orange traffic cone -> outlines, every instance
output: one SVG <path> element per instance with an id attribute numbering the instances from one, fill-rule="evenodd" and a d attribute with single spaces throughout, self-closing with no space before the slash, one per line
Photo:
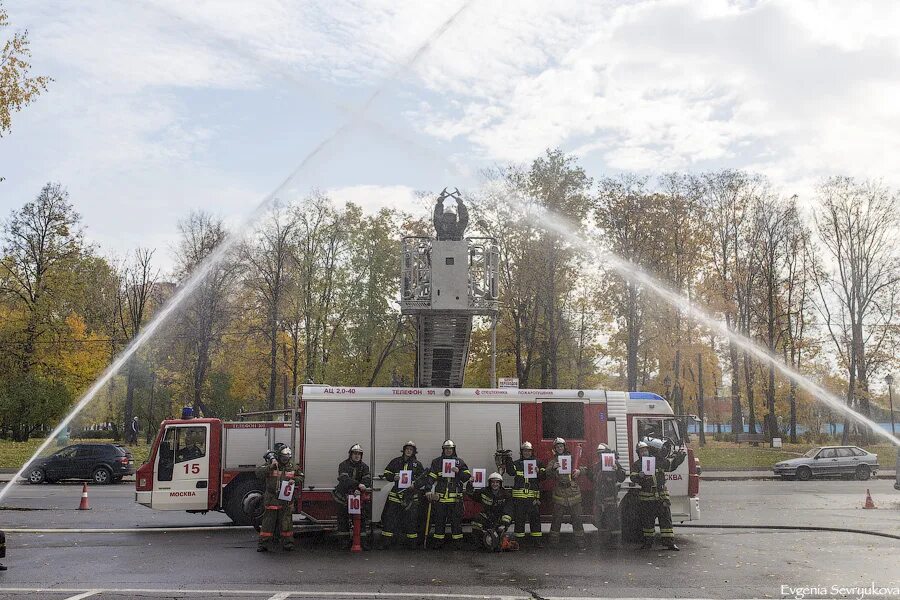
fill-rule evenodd
<path id="1" fill-rule="evenodd" d="M 867 489 L 865 503 L 863 508 L 866 509 L 873 509 L 877 508 L 874 503 L 870 493 L 869 489 Z"/>
<path id="2" fill-rule="evenodd" d="M 88 495 L 87 485 L 83 483 L 83 487 L 82 491 L 80 504 L 78 510 L 90 510 Z"/>

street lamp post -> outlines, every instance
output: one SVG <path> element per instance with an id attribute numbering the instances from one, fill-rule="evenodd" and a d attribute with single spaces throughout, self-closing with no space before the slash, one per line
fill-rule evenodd
<path id="1" fill-rule="evenodd" d="M 885 382 L 887 383 L 889 394 L 889 406 L 891 426 L 891 432 L 895 437 L 895 430 L 893 408 L 892 392 L 892 388 L 893 378 L 891 374 L 885 375 Z"/>

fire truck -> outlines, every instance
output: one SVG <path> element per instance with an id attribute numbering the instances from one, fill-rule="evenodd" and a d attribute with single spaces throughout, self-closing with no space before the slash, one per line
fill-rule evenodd
<path id="1" fill-rule="evenodd" d="M 677 446 L 684 445 L 684 419 L 675 416 L 668 402 L 654 393 L 595 390 L 548 390 L 503 388 L 469 389 L 460 388 L 342 387 L 303 385 L 294 406 L 278 421 L 241 420 L 230 422 L 209 418 L 164 420 L 146 463 L 136 473 L 136 502 L 153 509 L 195 512 L 222 511 L 236 524 L 254 524 L 262 512 L 262 483 L 253 473 L 265 454 L 277 441 L 290 445 L 306 478 L 295 508 L 296 530 L 328 529 L 335 526 L 337 506 L 330 493 L 336 483 L 338 463 L 347 457 L 350 446 L 358 442 L 364 450 L 364 459 L 377 475 L 410 438 L 416 442 L 420 459 L 426 464 L 439 455 L 445 438 L 455 441 L 460 457 L 472 468 L 496 470 L 497 428 L 515 457 L 520 443 L 531 440 L 539 458 L 549 462 L 555 437 L 566 439 L 570 449 L 582 447 L 581 466 L 597 461 L 596 448 L 601 441 L 615 449 L 626 472 L 635 460 L 635 444 L 646 435 L 668 438 Z M 688 458 L 667 477 L 675 523 L 699 519 L 699 478 L 692 450 L 687 447 Z M 626 482 L 620 507 L 627 538 L 637 534 L 637 495 Z M 373 497 L 373 521 L 378 522 L 391 483 L 376 481 Z M 584 492 L 583 514 L 592 515 L 590 482 L 583 476 L 579 480 Z M 542 509 L 549 520 L 551 482 L 544 482 Z M 472 516 L 475 506 L 467 506 L 467 516 Z"/>
<path id="2" fill-rule="evenodd" d="M 155 510 L 223 511 L 237 524 L 253 524 L 262 510 L 262 483 L 253 475 L 265 452 L 281 441 L 291 446 L 306 477 L 296 508 L 295 525 L 299 529 L 333 527 L 337 509 L 330 492 L 336 484 L 337 466 L 356 442 L 364 448 L 364 459 L 376 474 L 412 439 L 416 442 L 420 460 L 426 464 L 439 455 L 444 439 L 453 439 L 460 455 L 471 468 L 496 469 L 494 454 L 500 448 L 499 431 L 515 457 L 521 442 L 531 441 L 540 460 L 550 460 L 552 440 L 562 436 L 572 449 L 580 447 L 584 466 L 597 460 L 595 449 L 601 441 L 615 449 L 626 472 L 635 459 L 634 446 L 644 436 L 672 440 L 668 446 L 684 446 L 686 420 L 674 414 L 667 401 L 655 394 L 596 390 L 495 388 L 496 329 L 500 306 L 498 290 L 500 250 L 494 237 L 463 237 L 469 218 L 458 190 L 448 194 L 446 188 L 437 199 L 434 217 L 436 237 L 409 236 L 402 239 L 400 267 L 400 308 L 416 325 L 415 387 L 340 387 L 320 385 L 302 385 L 289 410 L 272 413 L 251 413 L 235 423 L 209 418 L 163 421 L 149 458 L 136 474 L 136 501 Z M 693 453 L 688 449 L 688 459 L 668 475 L 673 521 L 680 522 L 699 518 L 699 479 Z M 475 317 L 488 319 L 491 330 L 491 388 L 462 388 Z M 639 536 L 636 492 L 626 491 L 621 502 L 625 539 Z M 373 521 L 378 522 L 391 484 L 376 485 L 373 500 Z M 550 511 L 549 482 L 542 494 L 542 510 Z M 584 493 L 583 514 L 592 514 L 591 493 Z M 444 201 L 456 203 L 456 214 L 445 213 Z M 589 484 L 583 477 L 579 484 L 589 492 Z"/>

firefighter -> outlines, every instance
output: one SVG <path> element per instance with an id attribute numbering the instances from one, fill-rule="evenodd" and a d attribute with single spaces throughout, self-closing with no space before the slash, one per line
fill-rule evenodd
<path id="1" fill-rule="evenodd" d="M 462 526 L 464 485 L 471 477 L 471 473 L 465 462 L 457 456 L 455 443 L 448 439 L 442 445 L 442 455 L 432 461 L 428 475 L 432 490 L 426 493 L 426 497 L 432 504 L 432 522 L 434 523 L 433 548 L 438 549 L 443 546 L 446 534 L 446 526 L 449 521 L 451 528 L 451 537 L 455 548 L 461 547 L 463 536 Z M 454 459 L 454 464 L 451 469 L 453 477 L 443 477 L 443 459 Z"/>
<path id="2" fill-rule="evenodd" d="M 652 549 L 656 523 L 658 519 L 660 532 L 660 541 L 665 548 L 676 551 L 680 550 L 675 543 L 669 495 L 666 485 L 665 473 L 676 469 L 686 457 L 683 451 L 676 452 L 673 457 L 656 456 L 655 474 L 646 476 L 642 471 L 642 457 L 651 456 L 651 449 L 648 443 L 642 440 L 636 446 L 637 459 L 631 467 L 631 480 L 641 487 L 639 494 L 639 511 L 644 541 L 640 549 Z"/>
<path id="3" fill-rule="evenodd" d="M 384 480 L 395 483 L 388 495 L 382 514 L 382 547 L 385 548 L 392 543 L 401 541 L 395 540 L 395 536 L 405 535 L 407 544 L 413 548 L 418 544 L 418 533 L 419 493 L 412 484 L 421 478 L 425 471 L 425 467 L 417 458 L 417 449 L 414 441 L 408 441 L 403 445 L 401 455 L 393 459 L 385 468 L 383 474 Z M 410 486 L 403 489 L 399 488 L 400 480 L 400 471 L 411 471 L 412 477 L 409 482 Z"/>
<path id="4" fill-rule="evenodd" d="M 276 454 L 273 450 L 265 454 L 266 464 L 256 470 L 257 477 L 265 481 L 264 501 L 265 511 L 263 515 L 259 536 L 257 552 L 268 552 L 268 544 L 274 538 L 276 529 L 279 531 L 283 551 L 292 551 L 294 546 L 293 535 L 292 514 L 294 494 L 303 481 L 303 473 L 297 471 L 291 460 L 293 451 L 285 445 Z M 289 496 L 286 500 L 283 494 Z"/>
<path id="5" fill-rule="evenodd" d="M 535 546 L 543 548 L 540 514 L 540 482 L 546 478 L 546 466 L 544 462 L 534 457 L 533 445 L 528 441 L 524 441 L 520 448 L 520 459 L 514 462 L 507 451 L 504 466 L 507 473 L 514 475 L 514 481 L 512 491 L 512 512 L 515 524 L 515 536 L 521 544 L 526 536 L 525 527 L 527 522 L 530 529 L 530 536 Z M 525 460 L 536 460 L 536 478 L 525 478 Z"/>
<path id="6" fill-rule="evenodd" d="M 503 476 L 496 472 L 489 474 L 487 488 L 475 489 L 470 478 L 467 484 L 467 493 L 481 506 L 481 510 L 472 523 L 472 532 L 476 546 L 491 550 L 499 550 L 501 538 L 505 530 L 512 522 L 512 498 L 508 490 L 503 487 Z M 485 532 L 494 531 L 493 542 L 487 545 Z"/>
<path id="7" fill-rule="evenodd" d="M 347 499 L 350 494 L 358 495 L 372 486 L 372 478 L 369 467 L 363 460 L 363 448 L 358 444 L 353 444 L 348 451 L 348 458 L 338 465 L 338 483 L 331 494 L 338 505 L 337 512 L 338 532 L 339 536 L 350 535 L 350 516 L 348 512 Z M 370 515 L 369 502 L 362 506 L 361 523 L 361 532 L 364 532 Z M 352 540 L 348 543 L 352 544 Z"/>
<path id="8" fill-rule="evenodd" d="M 550 542 L 554 545 L 559 543 L 561 525 L 566 513 L 570 516 L 576 543 L 579 547 L 584 548 L 584 530 L 581 512 L 581 504 L 582 500 L 580 488 L 576 480 L 581 474 L 580 469 L 575 469 L 572 464 L 572 474 L 559 474 L 560 465 L 558 458 L 562 455 L 570 455 L 563 438 L 557 437 L 554 441 L 553 451 L 555 456 L 548 466 L 548 473 L 550 477 L 556 480 L 552 493 L 553 503 L 553 514 L 550 531 Z"/>
<path id="9" fill-rule="evenodd" d="M 618 461 L 619 457 L 611 448 L 604 443 L 600 443 L 597 448 L 599 462 L 586 469 L 586 474 L 593 484 L 594 494 L 593 500 L 594 510 L 594 524 L 598 531 L 598 541 L 602 541 L 608 546 L 615 546 L 619 538 L 621 527 L 617 503 L 620 484 L 628 477 Z M 613 456 L 614 466 L 612 471 L 603 471 L 603 462 L 605 453 Z"/>

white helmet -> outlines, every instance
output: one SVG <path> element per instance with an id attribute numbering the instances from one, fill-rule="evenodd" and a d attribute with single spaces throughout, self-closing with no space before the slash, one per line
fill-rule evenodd
<path id="1" fill-rule="evenodd" d="M 292 452 L 291 448 L 285 445 L 278 451 L 277 455 L 279 459 L 288 460 L 292 459 Z"/>
<path id="2" fill-rule="evenodd" d="M 526 441 L 521 444 L 520 449 L 521 450 L 533 450 L 533 446 L 530 441 Z"/>
<path id="3" fill-rule="evenodd" d="M 555 446 L 559 444 L 565 445 L 567 443 L 566 442 L 563 438 L 559 437 L 557 437 L 554 441 L 554 446 Z"/>
<path id="4" fill-rule="evenodd" d="M 503 480 L 502 475 L 496 472 L 494 472 L 489 475 L 488 480 L 489 482 L 494 481 L 496 480 L 501 482 L 501 484 Z"/>
<path id="5" fill-rule="evenodd" d="M 599 443 L 597 447 L 597 451 L 598 453 L 609 452 L 612 450 L 611 449 L 607 444 L 603 443 Z"/>
<path id="6" fill-rule="evenodd" d="M 636 448 L 638 450 L 642 449 L 642 448 L 650 450 L 649 449 L 649 444 L 642 440 L 637 443 Z"/>
<path id="7" fill-rule="evenodd" d="M 402 450 L 405 450 L 407 446 L 408 447 L 412 447 L 413 449 L 414 455 L 417 451 L 417 447 L 414 441 L 410 440 L 403 445 Z"/>
<path id="8" fill-rule="evenodd" d="M 350 447 L 348 454 L 353 454 L 351 453 L 357 452 L 361 454 L 363 454 L 363 450 L 361 446 L 357 443 Z"/>
<path id="9" fill-rule="evenodd" d="M 455 451 L 456 446 L 454 442 L 452 440 L 448 439 L 443 442 L 442 447 L 443 449 L 450 448 L 454 449 Z"/>

